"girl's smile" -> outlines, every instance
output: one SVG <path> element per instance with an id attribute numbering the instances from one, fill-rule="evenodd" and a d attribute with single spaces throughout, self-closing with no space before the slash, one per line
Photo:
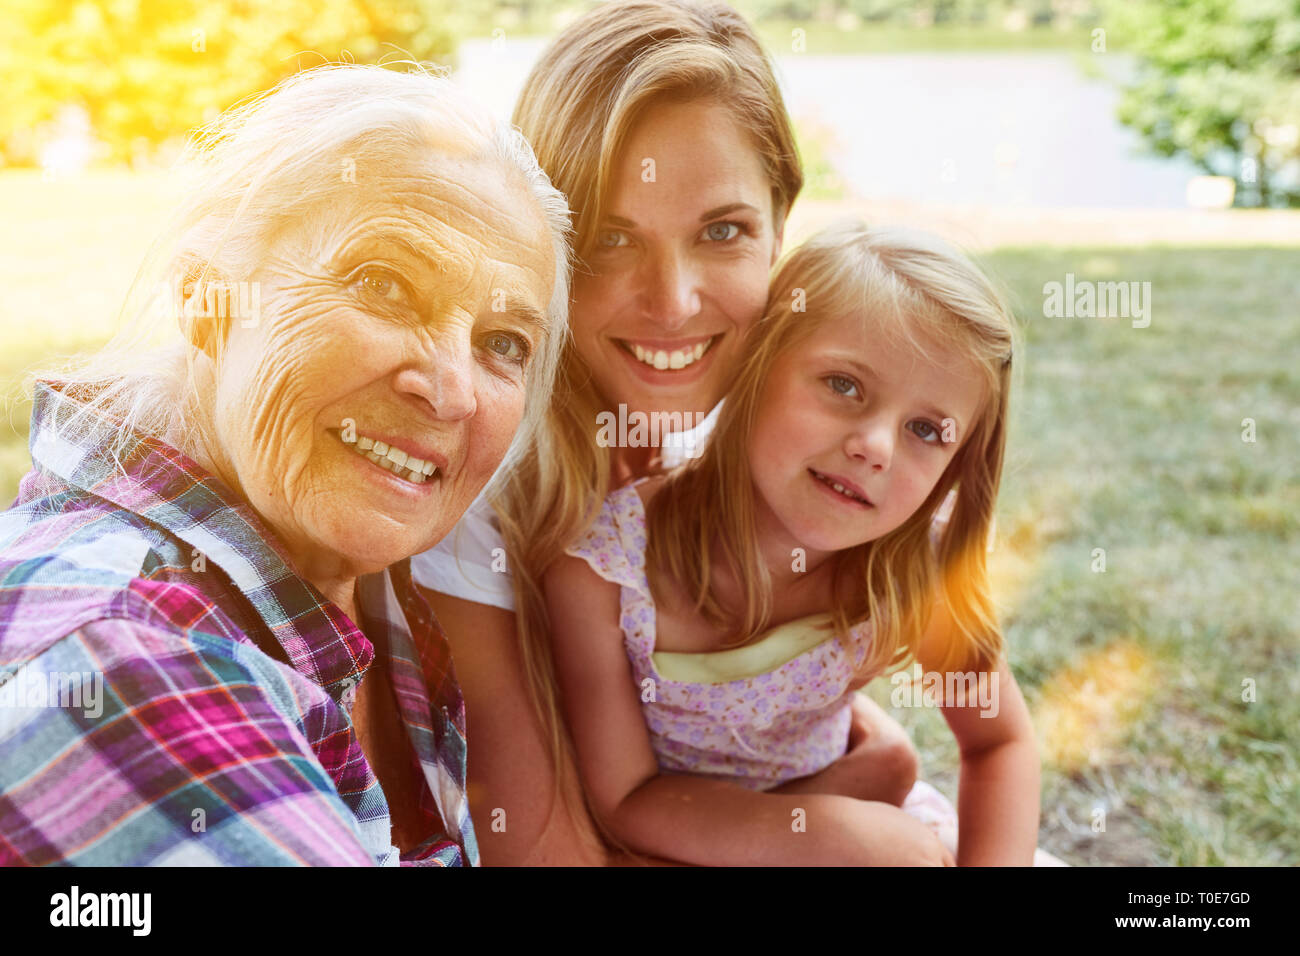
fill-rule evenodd
<path id="1" fill-rule="evenodd" d="M 869 499 L 856 486 L 844 479 L 819 472 L 809 467 L 808 472 L 817 481 L 819 485 L 830 490 L 835 495 L 846 503 L 858 508 L 868 508 L 873 506 Z"/>

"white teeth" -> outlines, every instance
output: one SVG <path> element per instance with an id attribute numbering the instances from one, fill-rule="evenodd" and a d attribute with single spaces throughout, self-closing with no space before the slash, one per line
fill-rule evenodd
<path id="1" fill-rule="evenodd" d="M 659 370 L 679 370 L 687 367 L 699 360 L 715 341 L 716 337 L 686 348 L 670 352 L 662 350 L 650 350 L 636 343 L 631 343 L 631 348 L 637 359 Z"/>
<path id="2" fill-rule="evenodd" d="M 841 484 L 817 473 L 816 477 L 825 484 L 833 488 L 836 492 L 861 503 L 868 504 L 866 500 Z"/>
<path id="3" fill-rule="evenodd" d="M 355 443 L 346 443 L 371 462 L 412 483 L 422 484 L 430 480 L 436 480 L 435 475 L 439 470 L 433 462 L 428 462 L 409 455 L 402 450 L 364 436 L 358 436 Z"/>

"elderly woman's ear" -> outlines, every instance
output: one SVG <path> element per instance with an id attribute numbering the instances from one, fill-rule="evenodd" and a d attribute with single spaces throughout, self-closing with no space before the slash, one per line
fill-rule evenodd
<path id="1" fill-rule="evenodd" d="M 230 318 L 238 312 L 237 304 L 231 301 L 231 284 L 227 276 L 209 265 L 195 262 L 180 265 L 177 318 L 182 334 L 191 347 L 206 354 L 213 362 L 218 359 L 228 336 Z"/>

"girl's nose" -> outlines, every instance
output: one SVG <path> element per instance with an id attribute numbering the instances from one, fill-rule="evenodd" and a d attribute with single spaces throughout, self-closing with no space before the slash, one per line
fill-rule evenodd
<path id="1" fill-rule="evenodd" d="M 876 418 L 862 423 L 851 431 L 846 438 L 844 448 L 849 457 L 865 463 L 875 472 L 886 472 L 891 467 L 895 441 L 893 426 L 882 418 Z"/>
<path id="2" fill-rule="evenodd" d="M 694 267 L 688 259 L 670 251 L 656 256 L 648 265 L 644 280 L 644 294 L 646 317 L 654 324 L 669 332 L 680 330 L 700 309 L 699 281 Z"/>

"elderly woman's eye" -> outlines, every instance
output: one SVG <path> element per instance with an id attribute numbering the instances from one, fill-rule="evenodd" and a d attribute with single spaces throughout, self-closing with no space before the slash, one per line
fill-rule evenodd
<path id="1" fill-rule="evenodd" d="M 395 276 L 381 269 L 369 268 L 361 272 L 358 279 L 359 284 L 363 291 L 370 295 L 377 297 L 392 305 L 403 305 L 409 301 L 402 283 Z"/>
<path id="2" fill-rule="evenodd" d="M 501 332 L 489 334 L 486 340 L 487 347 L 496 354 L 511 361 L 522 365 L 531 353 L 531 348 L 527 340 L 520 336 Z"/>

